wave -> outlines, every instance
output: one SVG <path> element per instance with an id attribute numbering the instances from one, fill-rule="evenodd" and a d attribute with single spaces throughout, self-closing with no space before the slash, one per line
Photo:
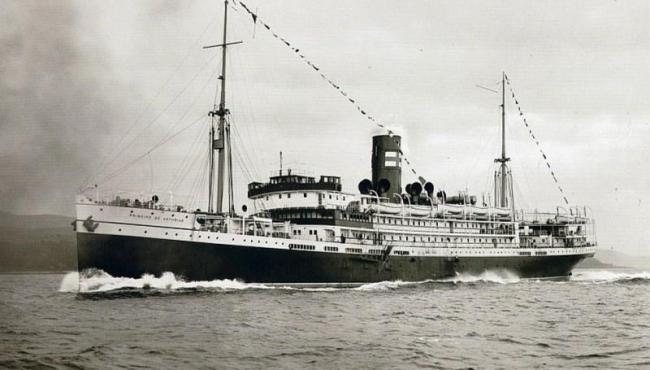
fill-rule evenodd
<path id="1" fill-rule="evenodd" d="M 507 284 L 520 282 L 519 276 L 508 270 L 503 270 L 487 270 L 479 274 L 463 273 L 457 273 L 457 276 L 439 280 L 436 281 L 438 282 L 465 283 L 490 283 Z"/>
<path id="2" fill-rule="evenodd" d="M 146 274 L 139 278 L 115 277 L 101 270 L 92 270 L 81 273 L 77 272 L 70 272 L 63 277 L 58 292 L 91 293 L 103 293 L 119 291 L 131 291 L 135 290 L 148 291 L 214 290 L 221 291 L 232 291 L 252 289 L 271 289 L 294 290 L 314 292 L 330 292 L 342 290 L 371 291 L 387 291 L 433 283 L 479 283 L 483 282 L 504 284 L 518 282 L 520 278 L 508 270 L 496 270 L 486 271 L 478 275 L 465 273 L 446 279 L 418 281 L 405 281 L 397 280 L 360 284 L 275 284 L 245 283 L 241 281 L 228 279 L 205 281 L 186 281 L 170 272 L 165 272 L 159 277 L 150 274 Z"/>
<path id="3" fill-rule="evenodd" d="M 570 278 L 571 281 L 580 282 L 603 283 L 626 282 L 650 282 L 650 273 L 643 271 L 634 272 L 630 271 L 591 270 L 588 270 L 574 270 L 573 274 Z"/>
<path id="4" fill-rule="evenodd" d="M 135 290 L 148 291 L 175 291 L 180 292 L 187 290 L 234 291 L 252 289 L 273 289 L 315 292 L 331 292 L 344 290 L 363 291 L 387 291 L 423 285 L 438 284 L 467 284 L 486 283 L 507 284 L 518 283 L 524 280 L 510 270 L 499 269 L 485 271 L 477 274 L 467 273 L 459 273 L 455 276 L 441 279 L 418 281 L 403 281 L 399 280 L 370 283 L 338 284 L 273 284 L 247 283 L 237 280 L 186 281 L 170 272 L 165 272 L 159 277 L 147 274 L 139 278 L 132 278 L 114 277 L 100 270 L 95 270 L 82 273 L 72 272 L 65 275 L 60 284 L 59 292 L 94 293 Z M 650 281 L 650 272 L 634 272 L 599 270 L 575 270 L 569 281 L 599 283 L 641 281 Z"/>
<path id="5" fill-rule="evenodd" d="M 386 281 L 364 284 L 297 284 L 293 285 L 287 284 L 271 284 L 247 283 L 229 279 L 206 281 L 185 281 L 170 272 L 165 272 L 159 278 L 147 273 L 140 278 L 134 278 L 114 277 L 100 270 L 81 273 L 77 272 L 69 272 L 63 277 L 58 292 L 89 293 L 103 293 L 130 290 L 147 290 L 170 291 L 195 290 L 207 290 L 230 291 L 253 289 L 270 289 L 291 290 L 313 292 L 330 292 L 343 290 L 380 291 L 393 290 L 405 286 L 411 286 L 425 282 Z"/>
<path id="6" fill-rule="evenodd" d="M 408 286 L 413 286 L 430 282 L 432 282 L 432 280 L 421 281 L 417 282 L 412 282 L 397 280 L 393 281 L 384 281 L 373 283 L 369 283 L 361 285 L 352 289 L 362 291 L 382 291 L 393 290 Z"/>
<path id="7" fill-rule="evenodd" d="M 165 272 L 159 278 L 152 275 L 146 274 L 139 278 L 132 278 L 114 277 L 100 270 L 87 274 L 80 274 L 77 272 L 71 272 L 65 275 L 58 291 L 63 292 L 88 293 L 95 293 L 108 292 L 117 290 L 140 289 L 171 290 L 207 289 L 220 290 L 270 289 L 274 288 L 261 284 L 252 284 L 230 279 L 206 281 L 192 281 L 188 282 L 176 277 L 172 272 Z"/>

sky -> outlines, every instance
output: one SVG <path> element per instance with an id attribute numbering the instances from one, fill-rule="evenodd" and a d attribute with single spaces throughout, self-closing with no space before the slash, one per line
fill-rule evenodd
<path id="1" fill-rule="evenodd" d="M 599 245 L 631 254 L 650 255 L 650 176 L 646 159 L 650 157 L 650 68 L 650 3 L 643 1 L 348 1 L 248 0 L 246 5 L 346 91 L 374 118 L 403 135 L 403 151 L 418 173 L 449 193 L 467 189 L 480 197 L 491 189 L 490 182 L 500 150 L 500 96 L 476 85 L 498 90 L 502 71 L 509 76 L 518 101 L 571 204 L 590 207 L 596 219 Z M 98 184 L 100 191 L 157 192 L 205 209 L 209 119 L 207 113 L 214 103 L 220 61 L 217 49 L 201 49 L 222 39 L 222 1 L 62 1 L 0 1 L 0 199 L 0 210 L 28 214 L 74 214 L 74 196 L 85 187 Z M 279 151 L 283 152 L 284 166 L 311 173 L 342 176 L 344 191 L 356 192 L 357 183 L 370 175 L 371 135 L 383 133 L 287 47 L 237 5 L 229 8 L 229 41 L 244 41 L 228 49 L 227 104 L 232 113 L 236 203 L 245 202 L 247 182 L 262 181 L 279 168 Z M 507 106 L 507 147 L 513 174 L 517 207 L 552 211 L 564 201 L 509 96 Z M 403 183 L 417 180 L 405 172 Z"/>

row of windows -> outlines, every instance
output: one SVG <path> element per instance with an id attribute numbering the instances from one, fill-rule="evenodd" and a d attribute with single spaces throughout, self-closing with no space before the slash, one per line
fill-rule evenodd
<path id="1" fill-rule="evenodd" d="M 462 242 L 471 243 L 513 243 L 515 239 L 509 238 L 476 238 L 448 237 L 416 236 L 390 235 L 382 234 L 382 240 L 398 241 L 429 242 L 445 242 L 464 243 Z M 376 233 L 352 232 L 343 236 L 355 238 L 361 240 L 372 240 L 376 237 Z"/>
<path id="2" fill-rule="evenodd" d="M 293 249 L 308 250 L 315 250 L 315 246 L 311 245 L 298 244 L 290 243 L 289 245 L 289 249 Z"/>
<path id="3" fill-rule="evenodd" d="M 293 231 L 293 235 L 301 235 L 301 229 L 294 229 Z M 308 230 L 308 234 L 311 235 L 318 235 L 317 232 L 317 230 L 310 230 L 312 229 Z"/>
<path id="4" fill-rule="evenodd" d="M 328 196 L 331 201 L 333 198 L 332 194 L 329 194 Z M 319 194 L 319 198 L 324 198 L 324 194 Z M 337 194 L 335 197 L 335 200 L 339 200 L 339 196 Z M 346 200 L 345 196 L 342 196 L 342 200 L 344 201 Z"/>
<path id="5" fill-rule="evenodd" d="M 348 253 L 362 253 L 362 249 L 360 248 L 347 248 L 344 250 Z"/>
<path id="6" fill-rule="evenodd" d="M 283 219 L 294 219 L 298 218 L 305 219 L 333 219 L 333 215 L 331 214 L 326 214 L 324 215 L 318 212 L 292 212 L 288 213 L 280 214 L 279 217 Z"/>
<path id="7" fill-rule="evenodd" d="M 464 238 L 454 237 L 453 239 L 450 237 L 435 237 L 427 236 L 425 241 L 425 236 L 411 236 L 413 237 L 405 236 L 402 239 L 402 235 L 397 236 L 393 235 L 383 235 L 383 240 L 392 240 L 407 241 L 411 240 L 415 242 L 418 241 L 425 242 L 423 241 L 434 242 L 451 242 L 484 243 L 509 243 L 513 241 L 513 239 L 505 238 L 494 238 L 490 239 L 486 238 Z"/>
<path id="8" fill-rule="evenodd" d="M 365 222 L 370 222 L 370 218 L 362 214 L 351 214 L 343 213 L 342 215 L 342 219 L 345 220 L 349 220 Z"/>
<path id="9" fill-rule="evenodd" d="M 287 193 L 285 194 L 288 199 L 290 199 L 292 193 Z M 278 199 L 282 199 L 283 194 L 281 193 L 279 194 L 278 195 Z M 303 198 L 307 198 L 308 194 L 309 193 L 303 193 Z M 268 201 L 270 197 L 267 195 L 264 199 Z M 333 199 L 333 198 L 332 194 L 329 194 L 329 199 Z M 339 196 L 337 194 L 334 199 L 339 200 Z M 343 196 L 342 196 L 342 200 L 345 201 L 347 197 Z M 323 195 L 324 194 L 319 194 L 319 197 L 322 197 Z"/>
<path id="10" fill-rule="evenodd" d="M 398 250 L 394 251 L 394 254 L 397 255 L 408 256 L 410 253 L 407 251 L 403 251 Z"/>
<path id="11" fill-rule="evenodd" d="M 430 226 L 441 227 L 450 227 L 452 223 L 454 228 L 488 228 L 489 225 L 496 225 L 498 224 L 493 224 L 473 222 L 464 222 L 442 221 L 434 221 L 416 220 L 407 218 L 403 219 L 398 217 L 377 217 L 376 222 L 387 224 L 403 225 L 414 226 L 425 226 L 432 227 Z M 503 227 L 504 223 L 499 225 Z"/>
<path id="12" fill-rule="evenodd" d="M 338 247 L 326 246 L 324 248 L 325 251 L 334 252 L 338 252 Z"/>

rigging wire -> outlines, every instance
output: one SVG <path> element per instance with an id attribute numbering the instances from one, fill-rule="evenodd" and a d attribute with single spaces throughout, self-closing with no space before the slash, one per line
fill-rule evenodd
<path id="1" fill-rule="evenodd" d="M 166 186 L 167 191 L 172 191 L 178 188 L 191 170 L 193 168 L 197 161 L 193 159 L 200 157 L 200 152 L 204 145 L 200 145 L 201 139 L 206 137 L 203 129 L 199 129 L 197 133 L 191 144 L 190 148 L 187 152 L 185 156 L 181 161 L 180 167 L 177 171 L 176 175 L 171 179 L 167 187 Z"/>
<path id="2" fill-rule="evenodd" d="M 176 120 L 176 123 L 170 126 L 169 131 L 166 136 L 162 141 L 163 143 L 167 142 L 178 135 L 178 133 L 173 133 L 172 130 L 176 127 L 185 119 L 187 115 L 190 111 L 196 104 L 201 96 L 203 92 L 209 83 L 216 74 L 215 70 L 211 75 L 206 81 L 201 88 L 199 92 L 191 103 L 186 109 L 178 120 Z M 137 162 L 142 157 L 137 157 L 133 162 L 129 162 L 130 164 L 120 169 L 119 172 L 129 167 L 133 163 Z M 153 149 L 144 154 L 149 155 Z M 98 181 L 99 184 L 105 181 Z M 154 146 L 154 148 L 158 146 Z"/>
<path id="3" fill-rule="evenodd" d="M 146 152 L 126 164 L 115 171 L 104 177 L 98 182 L 99 184 L 104 183 L 109 180 L 113 178 L 119 174 L 124 170 L 148 155 L 180 134 L 202 120 L 206 119 L 206 116 L 202 116 L 197 119 L 186 126 L 179 130 L 171 136 L 163 140 L 154 146 Z"/>
<path id="4" fill-rule="evenodd" d="M 238 124 L 233 126 L 236 135 L 240 137 L 238 148 L 241 148 L 248 159 L 252 157 L 257 160 L 250 160 L 250 165 L 254 175 L 259 175 L 261 173 L 258 166 L 259 158 L 252 156 L 245 148 L 250 146 L 242 144 L 249 143 L 252 148 L 262 147 L 261 141 L 259 137 L 258 129 L 251 129 L 249 125 L 241 125 L 239 121 Z M 236 89 L 232 88 L 230 98 L 232 106 L 237 106 L 237 111 L 241 111 L 245 110 L 249 118 L 246 122 L 258 122 L 250 108 L 252 101 L 249 93 L 249 89 Z M 233 86 L 235 85 L 237 80 L 241 78 L 246 82 L 247 73 L 239 74 L 239 68 L 232 68 L 235 66 L 240 66 L 242 62 L 235 64 L 231 60 L 234 53 L 232 52 L 227 55 L 229 61 L 229 65 L 233 66 L 230 71 L 231 77 L 230 81 Z M 239 102 L 232 92 L 236 90 L 244 92 L 244 97 L 248 103 L 248 107 L 244 104 L 238 105 Z M 239 134 L 239 129 L 243 129 L 243 136 Z M 242 140 L 244 136 L 247 140 L 246 141 Z M 236 48 L 234 48 L 235 52 L 236 54 Z M 231 120 L 233 119 L 231 114 Z"/>
<path id="5" fill-rule="evenodd" d="M 158 115 L 153 118 L 126 146 L 117 152 L 115 156 L 111 160 L 107 162 L 107 166 L 115 162 L 119 158 L 121 154 L 128 150 L 147 130 L 161 118 L 164 114 L 176 101 L 193 83 L 197 78 L 216 57 L 217 54 L 212 55 L 207 61 L 199 70 L 180 92 L 176 94 L 173 98 Z M 101 183 L 103 181 L 97 181 L 97 183 Z M 98 175 L 102 171 L 98 171 Z"/>
<path id="6" fill-rule="evenodd" d="M 206 80 L 200 89 L 198 93 L 194 98 L 194 99 L 186 109 L 181 116 L 174 125 L 170 126 L 167 135 L 171 134 L 173 130 L 178 124 L 184 120 L 187 115 L 196 104 L 202 96 L 203 93 L 207 87 L 212 81 L 216 75 L 218 71 L 216 69 Z"/>
<path id="7" fill-rule="evenodd" d="M 162 93 L 184 65 L 193 51 L 196 50 L 196 46 L 200 41 L 209 29 L 216 21 L 217 17 L 210 17 L 210 20 L 199 36 L 192 42 L 183 58 L 169 75 L 165 81 L 158 90 L 154 97 L 149 100 L 138 116 L 119 139 L 119 140 L 112 145 L 113 150 L 105 153 L 99 163 L 100 163 L 96 172 L 88 175 L 84 182 L 84 187 L 90 183 L 92 179 L 97 177 L 111 161 L 107 161 L 108 158 L 121 151 L 120 147 L 130 133 L 147 113 L 154 102 Z"/>
<path id="8" fill-rule="evenodd" d="M 257 176 L 259 176 L 259 172 L 255 166 L 255 161 L 251 157 L 246 149 L 246 145 L 243 145 L 244 141 L 238 130 L 235 126 L 230 126 L 233 128 L 234 138 L 241 145 L 236 145 L 237 148 L 250 171 L 248 172 L 252 175 L 251 181 Z"/>
<path id="9" fill-rule="evenodd" d="M 554 171 L 549 162 L 548 157 L 544 151 L 541 147 L 539 141 L 533 132 L 521 108 L 518 100 L 515 94 L 509 77 L 505 74 L 505 80 L 508 86 L 513 100 L 518 110 L 520 116 L 525 126 L 528 130 L 529 136 L 536 145 L 540 153 L 543 158 L 548 169 L 566 205 L 569 205 L 569 202 L 565 194 L 563 189 L 558 180 Z"/>
<path id="10" fill-rule="evenodd" d="M 305 63 L 321 76 L 330 86 L 336 90 L 351 104 L 356 108 L 358 112 L 381 129 L 386 131 L 389 137 L 391 137 L 399 146 L 399 141 L 395 136 L 395 132 L 389 129 L 386 124 L 383 123 L 369 113 L 366 109 L 362 108 L 360 104 L 338 84 L 337 84 L 323 73 L 318 66 L 305 57 L 299 48 L 294 47 L 289 41 L 272 30 L 270 26 L 266 23 L 242 1 L 233 0 L 233 3 L 239 3 L 251 16 L 254 23 L 260 22 L 264 27 L 268 31 L 277 39 L 289 48 Z M 399 153 L 409 169 L 413 174 L 414 176 L 418 176 L 418 174 L 411 162 L 401 149 L 399 149 Z"/>
<path id="11" fill-rule="evenodd" d="M 234 135 L 232 135 L 233 140 L 239 144 L 232 146 L 238 150 L 233 150 L 233 155 L 237 164 L 242 171 L 248 183 L 253 182 L 260 175 L 256 171 L 254 164 L 255 163 L 250 157 L 243 144 L 243 140 L 236 127 L 236 125 L 230 125 L 231 128 Z M 254 201 L 254 203 L 258 209 L 257 205 L 259 202 L 261 210 L 265 210 L 268 208 L 265 201 L 261 198 Z"/>
<path id="12" fill-rule="evenodd" d="M 517 161 L 510 161 L 512 168 L 516 167 L 518 173 L 521 174 L 516 178 L 520 181 L 516 184 L 520 190 L 525 190 L 525 192 L 521 191 L 518 195 L 518 199 L 524 199 L 524 195 L 526 195 L 526 199 L 533 200 L 532 204 L 538 204 L 542 199 L 538 198 L 539 192 L 534 190 L 530 183 L 531 171 L 531 166 L 525 166 L 523 160 Z M 511 145 L 514 149 L 515 152 L 523 154 L 528 148 L 528 143 L 523 143 L 520 136 L 517 137 L 519 138 L 511 140 Z M 520 130 L 511 130 L 511 135 L 516 135 L 520 134 Z"/>
<path id="13" fill-rule="evenodd" d="M 188 203 L 190 209 L 194 209 L 198 205 L 200 204 L 200 199 L 202 195 L 205 183 L 207 180 L 207 176 L 196 176 L 190 190 L 190 199 Z M 206 168 L 209 164 L 209 156 L 207 156 L 202 160 L 201 168 Z"/>

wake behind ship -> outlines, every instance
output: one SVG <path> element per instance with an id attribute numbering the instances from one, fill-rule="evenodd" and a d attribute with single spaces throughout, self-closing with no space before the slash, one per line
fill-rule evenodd
<path id="1" fill-rule="evenodd" d="M 76 199 L 76 223 L 79 271 L 100 269 L 114 276 L 134 277 L 171 272 L 188 280 L 238 279 L 248 282 L 279 283 L 361 283 L 394 280 L 416 281 L 449 277 L 461 273 L 480 273 L 487 270 L 508 270 L 522 277 L 566 277 L 579 261 L 595 253 L 595 226 L 585 207 L 558 207 L 554 213 L 526 212 L 515 208 L 511 173 L 507 164 L 505 133 L 506 75 L 502 78 L 502 149 L 494 176 L 493 195 L 479 199 L 466 191 L 450 195 L 421 176 L 402 187 L 402 168 L 407 161 L 401 148 L 401 137 L 391 132 L 372 137 L 371 179 L 360 180 L 357 193 L 344 192 L 340 177 L 333 175 L 316 177 L 281 168 L 266 182 L 253 182 L 248 185 L 248 197 L 252 205 L 250 214 L 245 206 L 238 215 L 234 202 L 230 112 L 226 107 L 226 51 L 229 44 L 224 21 L 223 43 L 212 47 L 221 47 L 220 103 L 211 113 L 207 212 L 189 210 L 170 199 L 164 201 L 156 194 L 130 196 L 82 193 Z M 229 4 L 226 0 L 224 16 L 226 21 Z"/>

